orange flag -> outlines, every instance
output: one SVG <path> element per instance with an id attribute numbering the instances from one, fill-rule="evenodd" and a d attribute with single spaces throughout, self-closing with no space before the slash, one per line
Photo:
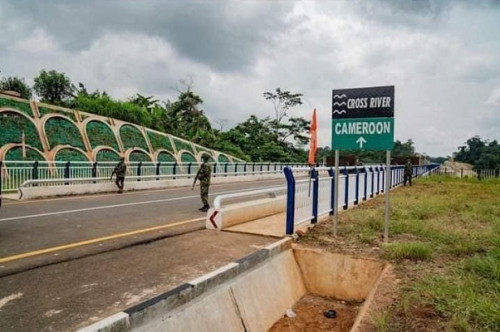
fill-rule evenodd
<path id="1" fill-rule="evenodd" d="M 314 109 L 310 128 L 310 147 L 309 151 L 308 162 L 311 166 L 315 164 L 315 157 L 317 149 L 317 126 L 316 109 Z"/>

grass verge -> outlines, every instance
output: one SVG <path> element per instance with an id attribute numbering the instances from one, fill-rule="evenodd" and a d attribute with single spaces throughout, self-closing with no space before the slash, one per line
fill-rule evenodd
<path id="1" fill-rule="evenodd" d="M 391 210 L 388 243 L 383 243 L 384 197 L 378 197 L 355 208 L 341 213 L 339 217 L 338 236 L 334 238 L 332 221 L 321 223 L 306 233 L 300 241 L 305 245 L 343 253 L 374 257 L 391 261 L 400 280 L 397 298 L 389 308 L 374 318 L 374 325 L 378 331 L 499 331 L 500 321 L 500 180 L 479 181 L 475 179 L 464 179 L 434 176 L 426 178 L 417 179 L 412 187 L 401 187 L 391 192 Z"/>

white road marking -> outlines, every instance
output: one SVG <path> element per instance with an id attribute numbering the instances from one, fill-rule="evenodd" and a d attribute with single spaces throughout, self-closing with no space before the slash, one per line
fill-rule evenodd
<path id="1" fill-rule="evenodd" d="M 1 308 L 9 302 L 11 301 L 19 298 L 22 297 L 23 294 L 21 293 L 16 293 L 18 294 L 13 294 L 2 299 L 0 299 L 0 308 Z"/>
<path id="2" fill-rule="evenodd" d="M 127 203 L 101 206 L 71 210 L 51 212 L 47 213 L 31 215 L 20 216 L 5 218 L 0 219 L 0 222 L 5 221 L 9 221 L 23 219 L 35 218 L 48 216 L 74 213 L 94 210 L 109 209 L 127 206 L 142 205 L 159 203 L 171 201 L 175 201 L 187 199 L 196 198 L 200 195 L 193 195 L 191 196 L 187 196 L 171 198 L 155 200 L 138 202 Z M 208 196 L 210 196 L 247 191 L 250 189 L 242 189 L 240 190 L 236 190 L 223 192 L 213 193 Z M 269 186 L 267 187 L 262 187 L 262 189 L 271 188 L 277 186 Z"/>

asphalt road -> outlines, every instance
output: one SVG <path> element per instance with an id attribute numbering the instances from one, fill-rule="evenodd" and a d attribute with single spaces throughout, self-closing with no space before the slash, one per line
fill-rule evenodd
<path id="1" fill-rule="evenodd" d="M 277 240 L 269 237 L 203 230 L 205 214 L 197 211 L 201 205 L 198 188 L 193 191 L 188 187 L 175 189 L 65 198 L 26 202 L 9 202 L 3 205 L 0 211 L 0 331 L 72 331 L 125 309 L 240 258 Z M 219 194 L 266 187 L 284 186 L 284 180 L 218 185 L 211 186 L 210 200 Z M 90 243 L 73 247 L 70 245 L 83 241 Z"/>
<path id="2" fill-rule="evenodd" d="M 110 247 L 127 244 L 133 241 L 150 238 L 153 234 L 165 236 L 176 235 L 180 228 L 184 232 L 203 228 L 205 214 L 197 210 L 201 205 L 198 186 L 194 191 L 188 187 L 160 190 L 73 197 L 22 202 L 5 202 L 0 210 L 0 276 L 11 272 L 12 267 L 16 271 L 60 260 L 65 255 L 70 259 Z M 213 185 L 210 189 L 210 200 L 219 194 L 284 185 L 284 179 L 275 180 Z M 157 230 L 148 231 L 149 228 L 167 226 Z M 77 245 L 83 241 L 91 242 L 84 245 Z M 125 234 L 134 231 L 140 232 L 133 234 Z"/>

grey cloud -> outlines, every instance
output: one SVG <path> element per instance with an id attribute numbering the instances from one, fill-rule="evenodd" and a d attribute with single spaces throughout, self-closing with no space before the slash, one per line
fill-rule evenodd
<path id="1" fill-rule="evenodd" d="M 68 1 L 58 0 L 49 2 L 33 1 L 16 1 L 8 4 L 12 13 L 10 16 L 23 21 L 25 33 L 38 27 L 42 28 L 57 39 L 63 49 L 75 52 L 88 48 L 92 41 L 106 33 L 141 33 L 157 36 L 164 39 L 175 47 L 180 55 L 211 66 L 222 71 L 231 71 L 240 70 L 251 65 L 261 46 L 272 41 L 273 36 L 284 30 L 287 26 L 281 18 L 293 6 L 293 2 L 268 2 L 264 3 L 238 2 L 237 7 L 233 1 L 148 1 L 125 1 L 121 0 L 103 1 Z M 2 0 L 0 6 L 7 5 L 7 0 Z"/>

